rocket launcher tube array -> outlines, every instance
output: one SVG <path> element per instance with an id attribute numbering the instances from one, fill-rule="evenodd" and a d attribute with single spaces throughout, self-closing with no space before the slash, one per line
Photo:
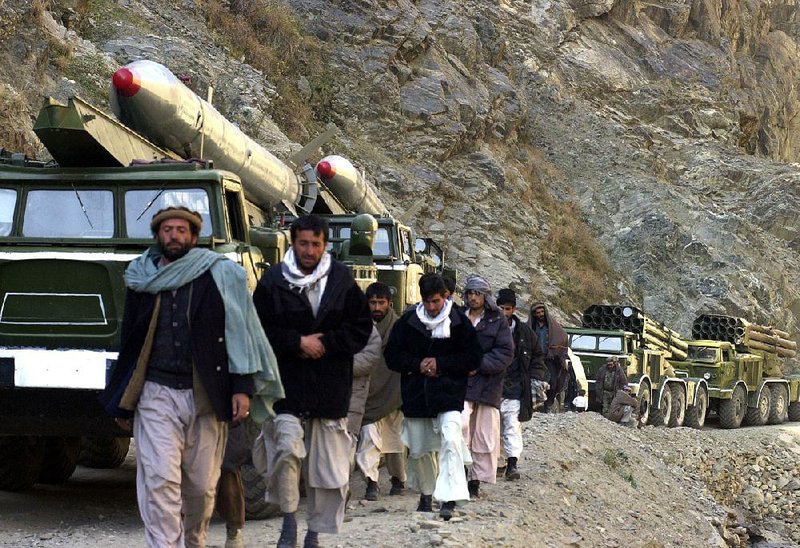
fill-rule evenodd
<path id="1" fill-rule="evenodd" d="M 310 197 L 303 195 L 304 181 L 287 165 L 246 135 L 208 103 L 199 97 L 181 82 L 164 66 L 148 60 L 139 60 L 122 67 L 113 76 L 110 103 L 115 114 L 120 121 L 158 145 L 173 151 L 184 158 L 200 158 L 201 139 L 203 143 L 203 157 L 214 161 L 215 167 L 233 172 L 240 177 L 248 199 L 261 204 L 283 202 L 290 206 L 299 206 L 309 212 L 311 208 L 305 201 Z"/>

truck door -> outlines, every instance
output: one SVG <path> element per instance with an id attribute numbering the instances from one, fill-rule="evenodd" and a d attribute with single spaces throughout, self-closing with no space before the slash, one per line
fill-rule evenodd
<path id="1" fill-rule="evenodd" d="M 248 289 L 253 292 L 262 273 L 262 269 L 255 265 L 263 261 L 263 255 L 259 249 L 250 245 L 245 206 L 241 186 L 234 183 L 225 183 L 225 214 L 232 241 L 236 246 L 237 253 L 241 264 L 245 270 Z"/>

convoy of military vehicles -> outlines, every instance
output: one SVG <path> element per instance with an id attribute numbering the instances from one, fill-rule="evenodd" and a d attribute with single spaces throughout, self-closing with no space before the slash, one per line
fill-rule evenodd
<path id="1" fill-rule="evenodd" d="M 138 60 L 114 74 L 111 103 L 118 121 L 76 96 L 66 104 L 47 99 L 33 128 L 54 159 L 48 163 L 33 161 L 18 153 L 0 156 L 0 428 L 0 490 L 20 490 L 39 482 L 66 482 L 79 462 L 94 467 L 116 467 L 125 459 L 130 440 L 101 409 L 97 397 L 116 362 L 125 292 L 123 273 L 129 261 L 153 243 L 148 221 L 158 209 L 183 204 L 201 213 L 204 222 L 198 243 L 222 253 L 244 266 L 251 290 L 267 267 L 280 261 L 289 245 L 288 225 L 295 216 L 312 213 L 327 216 L 330 252 L 350 265 L 361 287 L 380 279 L 394 289 L 394 307 L 399 312 L 419 300 L 417 280 L 424 272 L 456 273 L 446 269 L 444 251 L 434 240 L 416 237 L 411 227 L 390 216 L 362 174 L 342 156 L 326 156 L 313 167 L 307 162 L 333 133 L 329 131 L 283 162 L 246 136 L 159 64 Z M 642 420 L 653 425 L 702 427 L 709 412 L 717 412 L 722 428 L 800 420 L 800 377 L 783 375 L 782 359 L 795 356 L 796 346 L 783 331 L 725 316 L 703 315 L 694 324 L 690 341 L 631 306 L 595 305 L 584 311 L 582 327 L 568 328 L 571 351 L 586 371 L 591 408 L 598 409 L 593 380 L 608 356 L 618 358 L 639 400 Z"/>

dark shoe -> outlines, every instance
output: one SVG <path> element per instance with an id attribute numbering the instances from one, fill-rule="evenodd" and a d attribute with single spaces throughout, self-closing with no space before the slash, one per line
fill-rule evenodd
<path id="1" fill-rule="evenodd" d="M 517 458 L 513 457 L 509 457 L 507 460 L 507 466 L 505 476 L 507 480 L 516 480 L 520 479 L 520 474 L 517 468 Z"/>
<path id="2" fill-rule="evenodd" d="M 368 501 L 377 501 L 379 497 L 379 492 L 378 483 L 367 478 L 367 484 L 364 498 Z"/>
<path id="3" fill-rule="evenodd" d="M 296 548 L 297 542 L 297 525 L 295 515 L 294 513 L 285 513 L 283 516 L 283 521 L 281 533 L 278 541 L 277 548 Z"/>
<path id="4" fill-rule="evenodd" d="M 310 530 L 308 530 L 305 538 L 303 548 L 321 548 L 318 540 L 318 533 Z"/>
<path id="5" fill-rule="evenodd" d="M 392 486 L 389 492 L 390 496 L 400 495 L 404 494 L 404 488 L 405 490 L 404 482 L 395 477 L 391 477 L 391 484 Z"/>
<path id="6" fill-rule="evenodd" d="M 468 480 L 468 490 L 471 498 L 479 498 L 480 496 L 479 490 L 480 484 L 480 480 Z"/>
<path id="7" fill-rule="evenodd" d="M 455 501 L 450 501 L 442 503 L 439 515 L 445 521 L 449 521 L 453 516 L 455 505 Z"/>
<path id="8" fill-rule="evenodd" d="M 433 512 L 432 505 L 432 495 L 424 495 L 420 495 L 419 503 L 417 509 L 418 512 Z"/>

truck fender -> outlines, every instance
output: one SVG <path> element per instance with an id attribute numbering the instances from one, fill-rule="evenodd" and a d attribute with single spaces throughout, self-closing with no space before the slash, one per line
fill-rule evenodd
<path id="1" fill-rule="evenodd" d="M 708 385 L 706 380 L 702 378 L 686 378 L 682 380 L 686 383 L 687 391 L 687 406 L 694 405 L 701 390 L 705 390 L 708 394 Z"/>
<path id="2" fill-rule="evenodd" d="M 790 389 L 789 382 L 785 379 L 774 378 L 772 379 L 763 379 L 758 389 L 749 393 L 748 400 L 748 407 L 757 407 L 761 394 L 764 389 L 769 389 L 768 385 L 775 384 L 785 385 L 788 391 Z"/>

